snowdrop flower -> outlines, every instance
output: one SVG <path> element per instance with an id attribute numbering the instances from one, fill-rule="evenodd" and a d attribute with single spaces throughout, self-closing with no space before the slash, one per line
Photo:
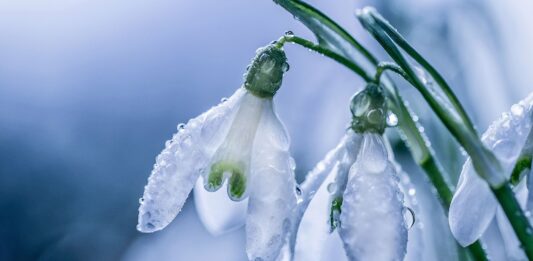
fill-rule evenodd
<path id="1" fill-rule="evenodd" d="M 332 259 L 327 254 L 319 251 L 321 243 L 329 237 L 329 241 L 341 241 L 348 260 L 403 260 L 406 252 L 407 240 L 407 229 L 404 219 L 404 213 L 406 209 L 403 205 L 403 195 L 399 188 L 395 165 L 390 161 L 385 141 L 382 134 L 386 126 L 386 109 L 381 87 L 370 83 L 365 90 L 356 95 L 352 101 L 351 109 L 353 117 L 352 126 L 340 144 L 310 175 L 325 175 L 320 173 L 329 173 L 309 208 L 309 213 L 322 212 L 312 216 L 325 216 L 323 212 L 327 210 L 328 222 L 316 222 L 304 215 L 299 232 L 296 254 L 299 260 L 317 260 Z M 328 196 L 322 189 L 325 185 L 329 194 L 329 205 L 326 209 L 322 201 Z M 337 229 L 339 237 L 326 235 L 324 231 L 332 232 Z M 311 249 L 312 254 L 306 253 L 307 249 Z"/>
<path id="2" fill-rule="evenodd" d="M 481 237 L 491 223 L 500 228 L 509 258 L 520 258 L 523 254 L 515 237 L 509 223 L 486 182 L 477 175 L 469 158 L 464 165 L 455 194 L 452 201 L 449 213 L 449 222 L 451 230 L 454 236 L 461 245 L 466 246 L 472 243 Z M 512 171 L 517 160 L 527 149 L 524 145 L 533 143 L 533 136 L 531 132 L 532 116 L 533 94 L 530 94 L 527 98 L 512 106 L 510 113 L 504 113 L 501 118 L 494 122 L 483 135 L 482 140 L 487 147 L 491 148 L 502 165 L 507 178 L 511 178 Z M 533 209 L 526 208 L 527 194 L 532 177 L 528 176 L 513 188 L 523 208 L 530 211 Z M 496 224 L 492 220 L 496 218 Z M 528 173 L 529 169 L 523 172 Z"/>
<path id="3" fill-rule="evenodd" d="M 288 68 L 284 51 L 272 44 L 258 50 L 245 76 L 244 87 L 239 89 L 227 100 L 181 126 L 157 158 L 143 195 L 139 210 L 138 230 L 142 232 L 152 232 L 162 229 L 172 221 L 181 209 L 192 188 L 201 176 L 205 190 L 214 192 L 225 186 L 227 197 L 236 202 L 248 201 L 246 215 L 247 253 L 250 260 L 274 260 L 278 255 L 287 235 L 287 231 L 292 222 L 291 215 L 296 202 L 294 174 L 294 164 L 289 152 L 289 139 L 285 129 L 274 110 L 272 98 L 280 87 L 284 73 Z M 213 220 L 213 229 L 219 229 L 220 224 Z"/>

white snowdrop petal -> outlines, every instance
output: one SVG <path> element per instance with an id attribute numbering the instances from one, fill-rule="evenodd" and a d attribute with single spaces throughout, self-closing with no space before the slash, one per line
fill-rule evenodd
<path id="1" fill-rule="evenodd" d="M 340 218 L 341 223 L 339 233 L 344 243 L 344 247 L 350 260 L 375 260 L 379 261 L 404 260 L 407 244 L 407 229 L 405 225 L 403 213 L 403 196 L 398 187 L 398 179 L 393 164 L 388 161 L 388 157 L 382 137 L 376 134 L 364 134 L 362 147 L 355 163 L 350 170 L 349 179 L 344 195 Z M 368 167 L 367 160 L 374 160 L 385 163 L 385 167 L 379 166 Z"/>
<path id="2" fill-rule="evenodd" d="M 246 91 L 240 87 L 229 99 L 188 122 L 184 127 L 180 127 L 178 131 L 166 144 L 165 149 L 157 156 L 155 165 L 150 176 L 140 203 L 137 229 L 142 232 L 152 232 L 162 229 L 170 223 L 181 209 L 189 193 L 193 187 L 198 177 L 204 170 L 216 148 L 220 145 L 224 136 L 228 129 L 242 96 Z"/>
<path id="3" fill-rule="evenodd" d="M 475 172 L 469 159 L 463 168 L 457 189 L 451 203 L 449 211 L 449 223 L 452 234 L 462 246 L 466 246 L 477 240 L 484 232 L 494 216 L 497 204 L 486 182 L 481 179 Z"/>
<path id="4" fill-rule="evenodd" d="M 203 177 L 200 177 L 197 181 L 194 190 L 194 199 L 197 212 L 200 219 L 205 227 L 212 235 L 217 236 L 232 231 L 241 227 L 245 222 L 248 200 L 236 201 L 231 200 L 227 195 L 227 182 L 220 189 L 215 192 L 209 192 L 204 189 Z"/>
<path id="5" fill-rule="evenodd" d="M 452 233 L 459 243 L 464 246 L 472 243 L 480 237 L 487 227 L 494 216 L 496 209 L 497 202 L 485 181 L 480 178 L 475 172 L 469 158 L 463 168 L 459 181 L 458 187 L 454 195 L 451 205 L 449 215 L 449 222 Z M 489 127 L 482 137 L 483 143 L 492 150 L 501 163 L 507 178 L 509 177 L 519 154 L 525 142 L 531 128 L 532 122 L 531 110 L 533 102 L 533 94 L 530 94 L 528 97 L 513 106 L 510 113 L 505 113 Z"/>
<path id="6" fill-rule="evenodd" d="M 249 260 L 265 261 L 276 260 L 287 238 L 296 204 L 295 184 L 292 160 L 288 150 L 288 138 L 286 141 L 276 140 L 276 146 L 272 142 L 273 137 L 279 137 L 286 131 L 280 127 L 279 120 L 275 114 L 272 107 L 266 109 L 262 117 L 254 143 L 252 162 L 248 210 L 246 221 L 246 234 L 247 238 L 246 249 Z"/>
<path id="7" fill-rule="evenodd" d="M 340 241 L 336 233 L 330 233 L 329 217 L 331 200 L 328 186 L 334 183 L 340 169 L 347 172 L 354 161 L 359 150 L 361 139 L 361 135 L 355 133 L 351 130 L 349 130 L 335 149 L 329 152 L 326 156 L 308 175 L 308 177 L 322 177 L 324 178 L 316 178 L 321 181 L 312 186 L 319 187 L 309 203 L 307 209 L 303 215 L 298 231 L 295 250 L 295 260 L 306 260 L 310 261 L 329 260 L 342 260 L 346 258 Z M 310 187 L 308 182 L 306 186 L 302 186 L 305 194 L 305 188 Z M 332 250 L 340 247 L 342 251 L 334 251 Z"/>

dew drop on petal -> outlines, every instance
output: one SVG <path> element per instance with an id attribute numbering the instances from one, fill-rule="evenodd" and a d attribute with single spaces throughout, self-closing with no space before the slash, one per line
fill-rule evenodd
<path id="1" fill-rule="evenodd" d="M 416 194 L 416 190 L 414 188 L 410 188 L 408 191 L 409 196 L 414 196 Z"/>
<path id="2" fill-rule="evenodd" d="M 293 32 L 289 30 L 290 31 L 286 31 L 284 34 L 287 36 L 292 36 L 295 34 Z"/>
<path id="3" fill-rule="evenodd" d="M 338 187 L 336 183 L 335 182 L 331 182 L 333 183 L 328 184 L 327 189 L 330 194 L 335 194 L 337 191 Z"/>
<path id="4" fill-rule="evenodd" d="M 414 211 L 410 208 L 409 207 L 405 207 L 404 210 L 403 215 L 404 213 L 404 219 L 407 230 L 408 229 L 412 228 L 415 223 L 416 220 Z"/>
<path id="5" fill-rule="evenodd" d="M 296 185 L 295 190 L 297 195 L 300 196 L 302 193 L 302 191 L 299 185 Z"/>
<path id="6" fill-rule="evenodd" d="M 185 128 L 185 124 L 183 123 L 181 123 L 177 125 L 177 130 L 180 131 L 184 130 Z"/>
<path id="7" fill-rule="evenodd" d="M 227 97 L 223 97 L 223 99 L 222 97 L 220 101 L 223 103 L 227 101 L 229 99 Z"/>
<path id="8" fill-rule="evenodd" d="M 522 105 L 518 104 L 514 104 L 511 108 L 511 112 L 513 116 L 517 117 L 521 117 L 523 115 L 524 111 L 524 107 Z"/>

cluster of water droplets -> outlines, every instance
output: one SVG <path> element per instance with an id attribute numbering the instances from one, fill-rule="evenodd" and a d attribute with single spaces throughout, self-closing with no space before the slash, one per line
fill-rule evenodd
<path id="1" fill-rule="evenodd" d="M 239 89 L 232 97 L 231 101 L 224 102 L 195 118 L 190 120 L 187 124 L 179 124 L 176 132 L 171 139 L 165 142 L 165 148 L 156 158 L 156 162 L 149 178 L 143 196 L 140 200 L 138 230 L 144 232 L 153 232 L 161 229 L 170 223 L 179 212 L 199 176 L 204 170 L 216 148 L 222 142 L 224 131 L 229 128 L 229 123 L 237 103 L 245 90 Z"/>
<path id="2" fill-rule="evenodd" d="M 382 136 L 365 132 L 362 147 L 355 163 L 350 169 L 349 177 L 344 196 L 340 218 L 341 223 L 339 232 L 343 241 L 347 255 L 352 260 L 402 260 L 406 252 L 407 240 L 407 228 L 404 221 L 405 209 L 403 203 L 403 195 L 398 187 L 399 180 L 393 164 L 389 161 L 388 154 Z"/>

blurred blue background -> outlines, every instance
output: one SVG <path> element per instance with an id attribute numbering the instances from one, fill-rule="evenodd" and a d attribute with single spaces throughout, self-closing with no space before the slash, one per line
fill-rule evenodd
<path id="1" fill-rule="evenodd" d="M 191 199 L 172 224 L 162 232 L 145 235 L 136 231 L 138 201 L 156 156 L 179 124 L 203 112 L 239 87 L 245 69 L 256 49 L 276 39 L 287 30 L 311 39 L 312 34 L 272 1 L 158 0 L 147 1 L 59 0 L 0 0 L 0 260 L 245 260 L 243 229 L 214 239 L 198 221 Z M 446 1 L 442 0 L 332 1 L 309 1 L 338 21 L 384 60 L 390 60 L 356 21 L 353 10 L 368 4 L 376 6 L 447 78 L 472 115 L 479 129 L 484 130 L 493 119 L 532 90 L 529 60 L 533 57 L 533 33 L 530 29 L 533 4 L 525 1 Z M 352 94 L 363 86 L 363 82 L 340 65 L 296 46 L 286 47 L 291 68 L 276 99 L 277 108 L 292 137 L 291 151 L 296 160 L 299 180 L 340 139 L 349 119 L 348 102 Z M 451 239 L 443 243 L 441 233 L 447 233 L 446 222 L 421 173 L 410 162 L 409 154 L 398 145 L 397 156 L 412 176 L 424 211 L 428 255 L 444 254 L 454 246 Z M 455 146 L 413 89 L 406 86 L 401 91 L 419 114 L 439 157 L 444 159 L 454 183 L 463 160 Z"/>

